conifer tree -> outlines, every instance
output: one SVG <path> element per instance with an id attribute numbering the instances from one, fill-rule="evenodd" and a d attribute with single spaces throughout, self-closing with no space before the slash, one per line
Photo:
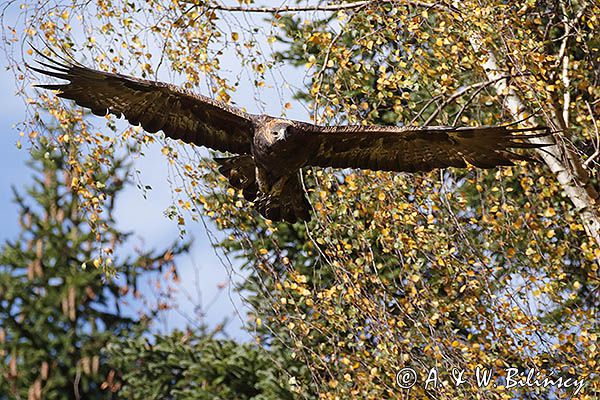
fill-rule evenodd
<path id="1" fill-rule="evenodd" d="M 49 399 L 78 398 L 84 399 L 111 398 L 118 387 L 110 383 L 115 374 L 107 365 L 101 350 L 113 337 L 126 337 L 134 332 L 141 335 L 148 330 L 149 322 L 156 312 L 157 307 L 144 307 L 144 313 L 128 312 L 123 306 L 125 302 L 139 296 L 138 285 L 140 278 L 167 268 L 174 268 L 173 256 L 187 250 L 187 244 L 158 251 L 145 251 L 128 258 L 115 255 L 115 251 L 130 235 L 116 229 L 113 218 L 114 198 L 123 188 L 127 178 L 128 166 L 121 160 L 115 159 L 111 170 L 92 170 L 94 180 L 104 185 L 103 190 L 110 199 L 102 213 L 103 220 L 97 222 L 107 226 L 104 243 L 98 242 L 77 202 L 77 196 L 73 196 L 65 153 L 75 145 L 67 145 L 67 150 L 54 147 L 43 139 L 32 148 L 30 166 L 34 172 L 34 183 L 25 191 L 15 188 L 14 197 L 19 209 L 20 232 L 17 238 L 7 241 L 0 250 L 0 399 Z M 112 266 L 117 274 L 116 279 L 106 280 L 102 269 L 93 263 L 100 247 L 113 254 Z"/>
<path id="2" fill-rule="evenodd" d="M 155 336 L 152 340 L 140 336 L 134 339 L 123 340 L 108 347 L 110 362 L 120 372 L 121 384 L 120 397 L 131 399 L 190 399 L 199 400 L 226 399 L 249 400 L 286 400 L 307 398 L 295 382 L 294 376 L 301 375 L 306 372 L 290 366 L 288 354 L 272 351 L 250 343 L 240 344 L 230 340 L 219 340 L 204 332 L 189 332 Z"/>

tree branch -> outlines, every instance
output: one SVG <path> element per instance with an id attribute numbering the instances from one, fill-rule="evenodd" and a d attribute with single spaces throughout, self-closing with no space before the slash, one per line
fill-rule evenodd
<path id="1" fill-rule="evenodd" d="M 218 3 L 199 4 L 191 0 L 187 0 L 184 2 L 206 7 L 212 10 L 235 12 L 262 13 L 302 12 L 311 11 L 327 11 L 331 12 L 356 9 L 373 4 L 391 4 L 395 3 L 416 6 L 414 7 L 435 8 L 455 11 L 459 11 L 451 6 L 443 4 L 409 0 L 367 0 L 352 2 L 345 2 L 337 4 L 297 6 L 285 6 L 275 7 L 265 6 L 249 7 L 247 6 L 225 5 Z"/>
<path id="2" fill-rule="evenodd" d="M 239 12 L 268 13 L 293 12 L 320 11 L 337 11 L 360 8 L 374 2 L 371 0 L 366 0 L 350 3 L 345 3 L 325 5 L 291 6 L 270 7 L 266 6 L 262 7 L 232 6 L 217 4 L 207 4 L 206 7 L 210 9 L 222 11 Z"/>
<path id="3" fill-rule="evenodd" d="M 560 47 L 561 59 L 559 59 L 562 63 L 562 80 L 565 87 L 563 95 L 563 110 L 562 115 L 563 123 L 567 129 L 569 126 L 569 110 L 571 101 L 570 92 L 569 65 L 569 55 L 567 51 L 570 34 L 570 23 L 568 19 L 566 6 L 565 5 L 564 0 L 560 2 L 563 15 L 563 23 L 565 31 L 565 37 Z"/>

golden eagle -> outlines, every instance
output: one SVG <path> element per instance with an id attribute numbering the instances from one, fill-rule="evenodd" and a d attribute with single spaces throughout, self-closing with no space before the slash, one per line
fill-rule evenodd
<path id="1" fill-rule="evenodd" d="M 239 154 L 232 157 L 216 158 L 220 172 L 226 176 L 233 187 L 242 190 L 247 200 L 254 201 L 259 213 L 268 219 L 292 222 L 310 219 L 309 205 L 300 184 L 299 173 L 301 168 L 309 166 L 415 172 L 447 167 L 466 167 L 468 163 L 481 168 L 513 165 L 512 160 L 531 160 L 526 156 L 511 152 L 509 148 L 535 148 L 545 146 L 526 140 L 550 135 L 546 127 L 516 129 L 506 126 L 479 127 L 415 126 L 321 126 L 308 123 L 262 115 L 249 114 L 239 109 L 169 84 L 95 70 L 67 60 L 56 61 L 38 52 L 49 62 L 37 61 L 43 68 L 28 67 L 43 74 L 69 81 L 62 84 L 41 84 L 35 86 L 59 91 L 58 96 L 69 99 L 101 116 L 111 113 L 119 117 L 123 115 L 132 125 L 141 125 L 148 132 L 153 133 L 162 130 L 167 137 L 225 152 Z"/>

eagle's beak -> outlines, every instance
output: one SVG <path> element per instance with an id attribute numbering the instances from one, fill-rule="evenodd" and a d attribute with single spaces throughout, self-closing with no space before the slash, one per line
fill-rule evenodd
<path id="1" fill-rule="evenodd" d="M 281 128 L 279 131 L 278 137 L 278 141 L 284 141 L 287 139 L 288 135 L 287 128 L 285 127 L 286 128 Z"/>

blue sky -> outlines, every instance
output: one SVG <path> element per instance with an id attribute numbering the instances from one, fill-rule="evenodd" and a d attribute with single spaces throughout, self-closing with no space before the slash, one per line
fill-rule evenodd
<path id="1" fill-rule="evenodd" d="M 210 308 L 202 310 L 206 313 L 204 321 L 211 327 L 223 321 L 223 317 L 228 317 L 227 331 L 232 337 L 243 340 L 249 339 L 248 335 L 240 329 L 246 317 L 243 302 L 234 290 L 230 280 L 230 272 L 239 282 L 236 269 L 225 268 L 211 245 L 203 224 L 190 222 L 186 229 L 194 240 L 194 245 L 189 255 L 184 255 L 177 260 L 181 281 L 179 296 L 180 312 L 173 311 L 156 325 L 156 330 L 164 332 L 199 320 L 194 313 L 196 303 L 205 307 L 210 303 Z M 167 179 L 167 162 L 160 152 L 159 145 L 154 145 L 145 151 L 145 156 L 135 161 L 135 167 L 142 172 L 141 178 L 144 185 L 149 185 L 153 188 L 144 199 L 141 191 L 134 187 L 129 187 L 116 199 L 116 214 L 118 229 L 134 232 L 130 247 L 161 248 L 177 239 L 179 234 L 176 224 L 164 216 L 163 212 L 171 203 L 171 194 Z M 5 89 L 1 92 L 0 125 L 3 129 L 0 139 L 0 153 L 2 169 L 0 176 L 0 217 L 2 221 L 0 232 L 0 242 L 18 235 L 17 208 L 12 202 L 11 186 L 22 188 L 31 182 L 31 172 L 25 165 L 28 155 L 26 138 L 22 150 L 17 149 L 16 143 L 19 139 L 18 131 L 13 127 L 25 118 L 25 107 L 22 99 L 15 95 L 16 88 L 12 72 L 6 70 L 7 59 L 1 58 L 0 82 Z M 300 87 L 304 78 L 304 71 L 286 67 L 275 71 L 266 87 L 258 91 L 252 86 L 252 79 L 242 79 L 238 90 L 233 96 L 233 100 L 255 113 L 265 112 L 274 115 L 280 115 L 283 103 L 292 102 L 292 109 L 286 112 L 288 117 L 305 120 L 309 117 L 306 109 L 291 99 L 292 91 L 281 79 Z M 232 52 L 220 60 L 226 75 L 235 76 L 242 71 L 241 63 Z M 262 15 L 250 17 L 259 26 L 265 27 Z M 209 230 L 213 233 L 219 233 L 207 220 Z M 225 283 L 225 289 L 217 288 Z"/>
<path id="2" fill-rule="evenodd" d="M 129 231 L 135 233 L 128 247 L 161 248 L 179 238 L 179 232 L 175 223 L 164 216 L 163 212 L 170 204 L 169 186 L 165 184 L 167 175 L 167 165 L 157 145 L 147 149 L 145 156 L 135 162 L 136 168 L 142 171 L 143 182 L 153 187 L 144 200 L 140 190 L 132 186 L 127 188 L 117 199 L 116 216 L 118 229 Z M 181 312 L 194 318 L 194 304 L 206 304 L 218 295 L 217 300 L 207 311 L 206 322 L 212 326 L 221 322 L 224 316 L 229 316 L 231 321 L 229 329 L 234 337 L 243 338 L 244 334 L 240 331 L 241 321 L 234 309 L 239 308 L 243 318 L 242 303 L 235 293 L 228 294 L 228 289 L 219 290 L 217 285 L 228 282 L 228 273 L 215 254 L 208 239 L 205 231 L 200 223 L 191 223 L 189 229 L 194 245 L 189 255 L 184 255 L 177 260 L 182 280 L 180 302 Z M 20 139 L 15 125 L 25 118 L 25 107 L 21 98 L 15 96 L 16 90 L 12 73 L 3 68 L 0 77 L 0 82 L 5 89 L 1 92 L 0 125 L 3 129 L 0 139 L 0 153 L 2 169 L 0 176 L 0 216 L 2 223 L 0 231 L 0 242 L 15 238 L 19 231 L 17 216 L 18 208 L 12 201 L 12 186 L 22 190 L 32 181 L 31 172 L 26 165 L 28 158 L 28 140 L 21 138 L 24 147 L 19 151 L 15 143 Z M 161 332 L 185 325 L 186 319 L 178 312 L 173 311 L 155 327 Z M 189 300 L 184 291 L 192 294 Z M 2 63 L 4 68 L 6 63 L 3 58 Z"/>

